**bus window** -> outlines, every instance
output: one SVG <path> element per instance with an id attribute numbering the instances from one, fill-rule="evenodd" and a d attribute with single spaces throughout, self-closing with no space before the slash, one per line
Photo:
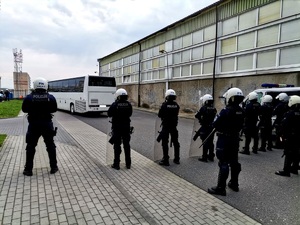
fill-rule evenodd
<path id="1" fill-rule="evenodd" d="M 89 81 L 88 86 L 101 86 L 114 87 L 116 86 L 115 81 L 115 79 L 114 78 L 106 77 L 89 77 Z"/>

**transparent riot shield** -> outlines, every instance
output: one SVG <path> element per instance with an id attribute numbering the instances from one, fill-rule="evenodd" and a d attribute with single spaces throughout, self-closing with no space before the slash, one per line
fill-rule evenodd
<path id="1" fill-rule="evenodd" d="M 113 132 L 111 126 L 111 118 L 108 118 L 108 123 L 109 123 L 107 132 L 107 136 L 106 153 L 106 165 L 112 165 L 114 160 L 114 156 L 113 141 Z M 125 164 L 125 155 L 123 149 L 120 156 L 120 165 L 123 164 Z M 122 149 L 122 145 L 121 143 L 121 147 Z"/>
<path id="2" fill-rule="evenodd" d="M 159 140 L 161 138 L 159 137 L 160 133 L 161 129 L 162 129 L 161 124 L 161 119 L 159 118 L 156 119 L 155 128 L 155 140 L 153 154 L 154 152 L 153 159 L 154 161 L 161 160 L 163 157 L 162 140 Z M 171 137 L 169 137 L 169 155 L 170 159 L 173 159 L 174 157 L 174 147 L 172 143 L 172 148 L 170 143 Z M 159 141 L 158 143 L 158 139 Z"/>
<path id="3" fill-rule="evenodd" d="M 46 145 L 45 144 L 42 136 L 41 136 L 38 141 L 38 143 L 36 147 L 36 151 L 35 153 L 34 160 L 33 169 L 48 167 L 50 166 L 49 161 L 48 153 L 46 149 Z M 25 167 L 26 159 L 26 144 L 27 146 L 26 140 L 26 136 L 28 128 L 28 114 L 24 114 L 23 119 L 23 148 L 22 146 L 23 152 L 22 150 L 23 158 L 23 164 Z M 55 116 L 55 112 L 53 115 L 52 113 L 52 120 L 55 133 L 57 133 L 58 127 L 58 123 Z M 54 136 L 54 141 L 55 143 L 56 136 Z"/>
<path id="4" fill-rule="evenodd" d="M 198 131 L 201 126 L 197 118 L 196 120 L 195 118 L 194 122 L 192 135 L 191 140 L 189 153 L 189 157 L 198 157 L 202 155 L 202 148 L 203 147 L 199 148 L 201 146 L 202 142 L 202 140 L 200 138 Z"/>

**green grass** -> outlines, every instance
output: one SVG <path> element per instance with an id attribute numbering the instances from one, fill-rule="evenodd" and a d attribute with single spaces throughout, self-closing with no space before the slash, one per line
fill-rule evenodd
<path id="1" fill-rule="evenodd" d="M 7 135 L 5 134 L 0 134 L 0 148 L 3 144 L 4 140 L 5 140 Z"/>
<path id="2" fill-rule="evenodd" d="M 10 118 L 18 116 L 18 115 L 21 110 L 23 100 L 12 100 L 8 101 L 0 102 L 0 119 L 6 118 Z M 0 147 L 2 146 L 5 139 L 7 135 L 5 134 L 0 134 Z"/>
<path id="3" fill-rule="evenodd" d="M 12 100 L 8 101 L 0 102 L 0 119 L 5 118 L 10 118 L 18 116 L 18 115 L 21 110 L 23 100 Z"/>

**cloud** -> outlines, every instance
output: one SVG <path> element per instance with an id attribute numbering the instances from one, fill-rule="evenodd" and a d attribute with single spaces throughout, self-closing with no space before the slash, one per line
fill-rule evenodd
<path id="1" fill-rule="evenodd" d="M 92 74 L 97 70 L 97 59 L 109 54 L 159 30 L 217 1 L 215 0 L 153 0 L 149 1 L 139 0 L 45 0 L 32 0 L 28 1 L 18 0 L 2 0 L 0 15 L 0 74 L 3 86 L 13 88 L 12 77 L 14 69 L 13 48 L 22 49 L 23 55 L 23 71 L 28 72 L 32 79 L 42 76 L 49 80 L 59 78 Z"/>

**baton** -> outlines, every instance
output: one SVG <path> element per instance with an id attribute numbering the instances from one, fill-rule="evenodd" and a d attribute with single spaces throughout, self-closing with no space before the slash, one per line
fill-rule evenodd
<path id="1" fill-rule="evenodd" d="M 199 148 L 201 148 L 207 141 L 210 137 L 215 131 L 215 128 L 214 128 L 204 141 L 202 143 Z"/>

